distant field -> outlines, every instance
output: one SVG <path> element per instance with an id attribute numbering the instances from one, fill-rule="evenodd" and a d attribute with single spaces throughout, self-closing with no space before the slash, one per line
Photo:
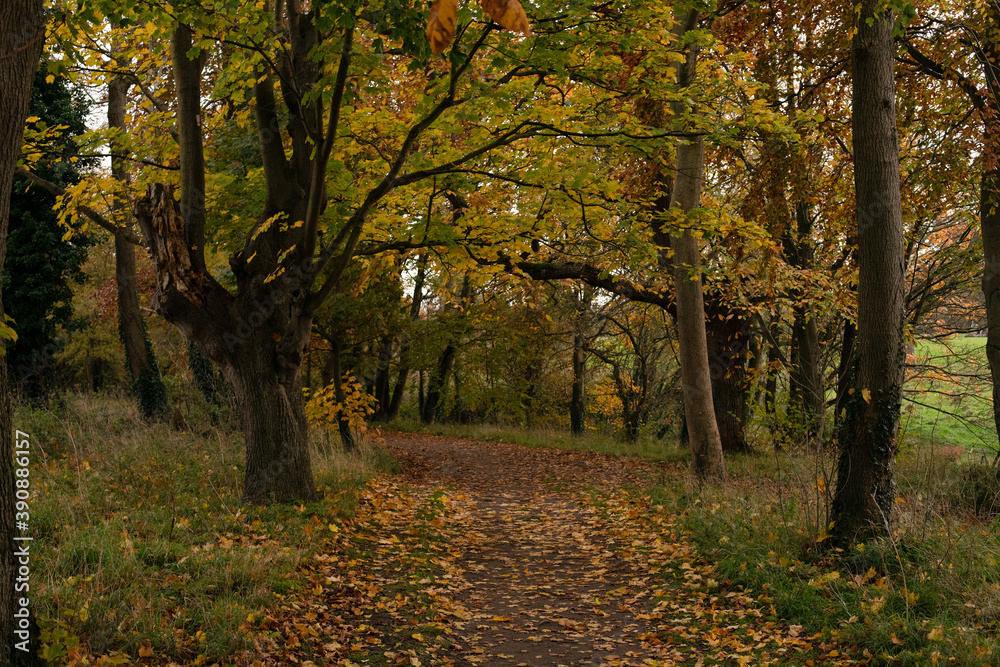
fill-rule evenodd
<path id="1" fill-rule="evenodd" d="M 985 337 L 954 336 L 943 342 L 917 341 L 914 352 L 907 360 L 908 365 L 901 419 L 904 441 L 913 444 L 921 443 L 948 447 L 959 446 L 967 449 L 997 451 L 997 438 L 993 422 L 989 370 L 985 354 Z"/>

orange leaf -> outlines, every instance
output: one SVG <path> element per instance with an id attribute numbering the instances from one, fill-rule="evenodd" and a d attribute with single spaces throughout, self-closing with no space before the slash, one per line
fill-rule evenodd
<path id="1" fill-rule="evenodd" d="M 522 6 L 518 0 L 481 0 L 481 4 L 484 10 L 490 17 L 494 21 L 506 29 L 526 35 L 531 35 L 532 31 L 525 12 Z"/>
<path id="2" fill-rule="evenodd" d="M 437 55 L 451 43 L 454 37 L 457 14 L 457 0 L 436 0 L 430 10 L 426 33 L 431 45 L 433 54 Z"/>

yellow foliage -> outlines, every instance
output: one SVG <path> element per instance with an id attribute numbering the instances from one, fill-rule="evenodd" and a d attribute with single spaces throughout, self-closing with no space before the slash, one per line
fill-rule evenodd
<path id="1" fill-rule="evenodd" d="M 323 428 L 331 429 L 336 427 L 341 414 L 345 417 L 353 431 L 363 434 L 367 429 L 367 417 L 374 412 L 375 398 L 367 394 L 362 386 L 350 373 L 345 373 L 342 380 L 344 399 L 342 404 L 337 401 L 333 384 L 327 385 L 310 397 L 308 389 L 304 390 L 307 397 L 305 408 L 306 415 L 310 424 Z"/>

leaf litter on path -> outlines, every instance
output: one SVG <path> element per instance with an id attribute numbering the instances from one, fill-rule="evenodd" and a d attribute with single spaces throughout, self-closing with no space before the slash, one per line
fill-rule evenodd
<path id="1" fill-rule="evenodd" d="M 744 591 L 715 579 L 713 566 L 700 560 L 675 518 L 622 488 L 656 472 L 650 464 L 589 454 L 403 433 L 387 436 L 387 444 L 404 464 L 404 474 L 371 482 L 356 517 L 331 536 L 328 549 L 304 566 L 311 583 L 302 591 L 283 600 L 281 611 L 258 634 L 259 664 L 420 665 L 491 665 L 521 667 L 527 665 L 863 665 L 837 645 L 775 620 L 764 592 Z"/>

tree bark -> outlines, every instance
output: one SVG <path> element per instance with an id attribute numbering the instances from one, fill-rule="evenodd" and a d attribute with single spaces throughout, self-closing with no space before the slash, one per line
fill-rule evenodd
<path id="1" fill-rule="evenodd" d="M 450 340 L 439 357 L 436 367 L 430 377 L 421 415 L 421 421 L 425 424 L 433 424 L 436 420 L 437 409 L 450 372 L 454 363 L 457 350 L 454 342 Z"/>
<path id="2" fill-rule="evenodd" d="M 24 125 L 30 102 L 33 82 L 45 36 L 45 23 L 42 0 L 6 0 L 0 7 L 0 131 L 0 227 L 0 274 L 6 256 L 11 194 L 14 172 L 22 143 Z M 16 549 L 31 542 L 16 542 L 19 531 L 15 524 L 15 482 L 13 452 L 12 384 L 6 363 L 0 363 L 0 437 L 5 443 L 0 454 L 0 540 L 4 553 L 0 560 L 0 627 L 4 632 L 0 645 L 0 665 L 41 665 L 37 654 L 39 635 L 32 608 L 20 605 L 21 597 L 29 601 L 35 597 L 34 592 L 15 592 Z M 4 322 L 4 310 L 0 293 L 0 323 Z M 26 608 L 29 618 L 14 617 Z"/>
<path id="3" fill-rule="evenodd" d="M 987 320 L 987 333 L 986 352 L 991 371 L 993 391 L 993 412 L 996 431 L 1000 436 L 1000 105 L 995 88 L 991 86 L 990 90 L 992 94 L 983 98 L 978 106 L 983 124 L 984 149 L 980 196 L 980 219 L 985 264 L 982 283 L 985 300 Z M 1000 73 L 1000 51 L 997 47 L 996 36 L 1000 26 L 1000 9 L 993 3 L 986 3 L 986 29 L 982 32 L 980 54 L 986 81 L 996 82 Z"/>
<path id="4" fill-rule="evenodd" d="M 838 434 L 843 421 L 843 417 L 851 387 L 855 353 L 854 346 L 857 335 L 857 328 L 855 322 L 845 318 L 843 322 L 841 348 L 837 374 L 837 392 L 835 406 L 835 426 Z"/>
<path id="5" fill-rule="evenodd" d="M 120 339 L 125 350 L 126 362 L 132 382 L 133 391 L 144 419 L 149 421 L 166 419 L 170 413 L 168 397 L 146 327 L 138 299 L 135 251 L 133 244 L 126 239 L 123 233 L 115 233 L 114 237 L 115 249 L 115 267 Z M 124 134 L 127 130 L 125 121 L 129 83 L 122 78 L 118 77 L 111 80 L 108 86 L 108 99 L 107 116 L 109 129 Z M 110 143 L 112 177 L 124 186 L 129 181 L 125 160 L 127 153 L 120 139 L 113 135 Z M 116 196 L 113 205 L 118 224 L 124 228 L 129 227 L 123 219 L 129 214 L 125 202 Z"/>
<path id="6" fill-rule="evenodd" d="M 790 411 L 801 419 L 804 434 L 810 440 L 821 444 L 823 438 L 826 402 L 822 371 L 820 367 L 821 355 L 818 329 L 813 306 L 800 300 L 795 309 L 792 338 L 792 354 L 794 361 L 790 370 Z M 796 204 L 796 229 L 787 233 L 784 239 L 786 254 L 794 267 L 801 269 L 812 269 L 813 249 L 809 240 L 812 228 L 812 220 L 806 203 L 801 201 Z"/>
<path id="7" fill-rule="evenodd" d="M 172 59 L 177 90 L 177 125 L 180 165 L 180 209 L 185 222 L 185 240 L 189 248 L 198 249 L 203 248 L 206 216 L 205 203 L 205 168 L 202 130 L 201 125 L 201 92 L 202 60 L 200 55 L 190 59 L 186 56 L 192 47 L 192 31 L 187 25 L 179 24 L 174 31 L 171 39 Z M 203 251 L 192 254 L 192 268 L 203 273 L 206 269 Z"/>
<path id="8" fill-rule="evenodd" d="M 683 396 L 694 472 L 699 481 L 714 482 L 723 479 L 725 475 L 722 445 L 713 404 L 710 369 L 706 339 L 705 317 L 699 245 L 690 228 L 686 229 L 672 240 L 677 310 L 677 322 Z M 674 180 L 671 190 L 670 209 L 679 208 L 685 215 L 699 206 L 704 173 L 704 140 L 701 136 L 677 143 Z M 695 76 L 696 62 L 695 45 L 687 44 L 686 60 L 677 66 L 677 82 L 679 90 L 688 87 Z M 683 36 L 696 25 L 698 12 L 692 9 L 677 31 L 678 41 L 683 41 Z M 674 103 L 674 115 L 679 118 L 685 112 L 681 103 Z"/>
<path id="9" fill-rule="evenodd" d="M 713 304 L 706 309 L 707 352 L 709 357 L 713 407 L 723 452 L 730 453 L 747 453 L 750 449 L 745 432 L 747 416 L 748 389 L 746 375 L 747 351 L 748 347 L 744 329 L 745 321 L 739 314 L 720 304 Z"/>
<path id="10" fill-rule="evenodd" d="M 900 183 L 894 92 L 894 17 L 891 11 L 879 11 L 879 0 L 863 0 L 852 45 L 853 67 L 852 115 L 858 238 L 858 328 L 853 383 L 854 393 L 847 399 L 846 413 L 839 439 L 840 450 L 836 488 L 832 509 L 835 539 L 846 544 L 876 534 L 885 534 L 893 524 L 895 497 L 893 473 L 905 357 L 904 237 L 901 216 Z"/>
<path id="11" fill-rule="evenodd" d="M 585 343 L 584 336 L 580 331 L 574 334 L 573 359 L 573 375 L 572 396 L 570 408 L 571 432 L 578 435 L 584 433 L 586 428 L 585 395 L 585 355 L 584 351 Z"/>
<path id="12" fill-rule="evenodd" d="M 329 368 L 330 378 L 334 387 L 335 397 L 339 405 L 343 406 L 346 398 L 343 386 L 343 373 L 341 361 L 342 357 L 342 347 L 339 339 L 335 339 L 331 345 L 330 355 L 327 363 Z M 356 450 L 356 442 L 347 417 L 343 410 L 338 410 L 337 418 L 338 430 L 345 451 L 350 452 Z"/>
<path id="13" fill-rule="evenodd" d="M 120 338 L 125 349 L 127 365 L 132 379 L 132 387 L 144 419 L 148 421 L 165 419 L 170 413 L 168 397 L 145 325 L 136 290 L 135 247 L 120 235 L 115 235 L 115 262 Z"/>
<path id="14" fill-rule="evenodd" d="M 372 416 L 373 421 L 389 422 L 389 409 L 391 401 L 390 384 L 390 370 L 392 355 L 393 337 L 387 334 L 381 337 L 378 348 L 379 352 L 374 389 L 374 397 L 377 403 L 375 411 Z"/>
<path id="15" fill-rule="evenodd" d="M 270 338 L 264 334 L 251 337 L 247 344 L 238 346 L 232 360 L 223 367 L 223 372 L 233 389 L 240 411 L 246 447 L 246 462 L 243 502 L 249 504 L 285 503 L 295 500 L 314 500 L 318 497 L 311 469 L 301 379 L 298 369 L 283 378 L 270 368 L 275 361 L 272 355 L 260 352 L 267 349 L 262 338 Z"/>
<path id="16" fill-rule="evenodd" d="M 445 348 L 440 355 L 435 369 L 431 374 L 421 410 L 421 421 L 426 424 L 431 424 L 435 422 L 437 409 L 450 372 L 454 363 L 457 352 L 457 334 L 452 334 Z M 471 282 L 467 275 L 463 280 L 460 302 L 459 318 L 464 318 L 472 293 Z"/>

